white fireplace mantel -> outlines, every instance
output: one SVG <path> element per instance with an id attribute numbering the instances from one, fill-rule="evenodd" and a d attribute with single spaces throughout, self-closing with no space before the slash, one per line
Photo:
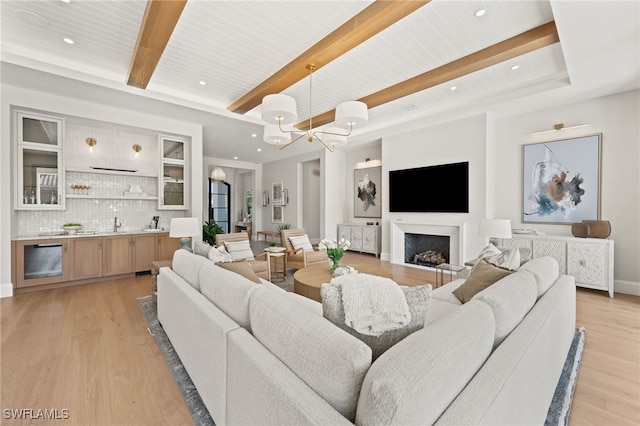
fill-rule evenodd
<path id="1" fill-rule="evenodd" d="M 451 264 L 460 265 L 464 257 L 465 223 L 445 224 L 392 222 L 390 227 L 391 235 L 391 251 L 390 255 L 391 263 L 412 266 L 404 263 L 405 256 L 404 247 L 405 233 L 416 234 L 429 235 L 448 236 L 450 242 L 449 255 Z"/>

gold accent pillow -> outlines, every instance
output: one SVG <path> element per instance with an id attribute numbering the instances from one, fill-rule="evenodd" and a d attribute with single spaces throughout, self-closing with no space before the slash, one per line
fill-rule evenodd
<path id="1" fill-rule="evenodd" d="M 501 279 L 514 272 L 491 264 L 484 259 L 480 259 L 464 283 L 452 292 L 463 304 L 469 301 L 479 292 L 487 288 Z"/>
<path id="2" fill-rule="evenodd" d="M 246 261 L 235 261 L 233 262 L 216 263 L 216 265 L 222 268 L 236 273 L 256 283 L 261 284 L 260 278 L 255 274 L 251 265 Z"/>

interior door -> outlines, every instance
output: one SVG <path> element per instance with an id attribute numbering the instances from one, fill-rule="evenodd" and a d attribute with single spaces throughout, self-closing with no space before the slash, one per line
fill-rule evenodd
<path id="1" fill-rule="evenodd" d="M 230 207 L 231 198 L 230 183 L 217 181 L 209 178 L 209 220 L 213 220 L 223 229 L 224 233 L 230 233 L 230 220 L 231 216 Z"/>

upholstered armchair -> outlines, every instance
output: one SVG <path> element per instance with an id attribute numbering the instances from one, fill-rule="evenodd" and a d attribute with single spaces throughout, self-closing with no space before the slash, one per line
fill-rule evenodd
<path id="1" fill-rule="evenodd" d="M 281 244 L 286 249 L 285 253 L 286 257 L 286 264 L 288 268 L 300 269 L 314 263 L 323 262 L 328 265 L 328 258 L 326 254 L 313 248 L 304 229 L 285 229 L 281 231 Z"/>
<path id="2" fill-rule="evenodd" d="M 244 232 L 221 234 L 216 234 L 215 240 L 216 246 L 224 245 L 226 250 L 234 260 L 246 259 L 257 276 L 266 280 L 271 280 L 271 274 L 269 253 L 265 252 L 258 255 L 254 255 L 251 249 L 248 234 Z"/>

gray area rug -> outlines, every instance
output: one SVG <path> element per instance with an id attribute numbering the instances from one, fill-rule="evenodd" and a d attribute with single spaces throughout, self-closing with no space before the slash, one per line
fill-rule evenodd
<path id="1" fill-rule="evenodd" d="M 215 425 L 209 413 L 162 327 L 158 321 L 156 305 L 150 295 L 137 299 L 146 317 L 150 331 L 154 336 L 171 370 L 194 420 L 195 424 L 199 426 L 210 425 Z M 578 372 L 583 354 L 585 338 L 585 328 L 577 328 L 547 415 L 545 426 L 567 425 Z M 286 281 L 279 284 L 283 287 L 290 287 L 292 292 L 293 284 L 292 273 L 288 273 Z"/>
<path id="2" fill-rule="evenodd" d="M 576 383 L 577 377 L 583 354 L 586 335 L 585 329 L 581 327 L 576 329 L 573 340 L 571 345 L 557 386 L 545 422 L 545 426 L 567 425 L 568 424 L 571 405 Z"/>

